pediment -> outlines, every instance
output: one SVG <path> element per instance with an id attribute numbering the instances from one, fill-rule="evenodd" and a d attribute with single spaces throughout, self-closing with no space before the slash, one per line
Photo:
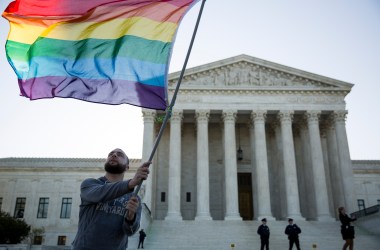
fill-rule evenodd
<path id="1" fill-rule="evenodd" d="M 267 61 L 245 55 L 241 55 L 236 57 L 230 58 L 189 69 L 185 73 L 181 83 L 181 88 L 197 88 L 201 89 L 206 88 L 232 88 L 237 89 L 242 88 L 247 89 L 251 88 L 256 90 L 261 89 L 323 89 L 342 90 L 349 91 L 353 85 L 348 83 L 322 76 Z M 180 76 L 180 72 L 169 74 L 169 88 L 175 86 Z"/>

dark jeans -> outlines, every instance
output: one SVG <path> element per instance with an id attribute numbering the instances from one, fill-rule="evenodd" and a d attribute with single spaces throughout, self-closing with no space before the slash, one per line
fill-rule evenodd
<path id="1" fill-rule="evenodd" d="M 267 238 L 261 238 L 261 250 L 264 250 L 264 247 L 266 247 L 266 250 L 269 250 L 269 239 Z"/>
<path id="2" fill-rule="evenodd" d="M 300 250 L 299 239 L 297 238 L 289 238 L 289 250 L 292 250 L 294 243 L 296 246 L 297 250 Z"/>

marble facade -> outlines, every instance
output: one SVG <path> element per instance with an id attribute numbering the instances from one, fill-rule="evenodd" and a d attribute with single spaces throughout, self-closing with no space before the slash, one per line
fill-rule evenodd
<path id="1" fill-rule="evenodd" d="M 146 196 L 145 201 L 151 208 L 156 219 L 177 220 L 187 219 L 224 220 L 259 219 L 263 217 L 274 219 L 284 219 L 288 217 L 315 220 L 332 220 L 335 216 L 335 206 L 340 204 L 353 211 L 355 205 L 352 168 L 345 125 L 346 111 L 345 98 L 352 88 L 352 84 L 325 77 L 244 55 L 234 57 L 187 70 L 183 78 L 169 124 L 164 132 L 153 162 L 155 175 L 151 182 L 146 184 Z M 148 158 L 162 121 L 163 113 L 144 109 L 144 142 L 143 159 Z M 250 178 L 248 194 L 252 198 L 244 197 L 248 193 L 240 191 L 239 176 L 244 174 Z M 179 77 L 179 73 L 174 73 L 169 76 L 169 98 L 172 94 Z M 239 146 L 245 151 L 243 160 L 237 159 L 237 150 Z M 239 205 L 251 207 L 246 211 L 239 210 Z"/>

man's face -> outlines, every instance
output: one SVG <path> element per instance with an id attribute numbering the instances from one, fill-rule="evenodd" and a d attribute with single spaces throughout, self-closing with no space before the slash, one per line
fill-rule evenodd
<path id="1" fill-rule="evenodd" d="M 120 174 L 125 172 L 129 166 L 129 160 L 125 153 L 120 149 L 115 149 L 109 153 L 107 159 L 107 160 L 104 166 L 105 171 L 112 174 Z"/>

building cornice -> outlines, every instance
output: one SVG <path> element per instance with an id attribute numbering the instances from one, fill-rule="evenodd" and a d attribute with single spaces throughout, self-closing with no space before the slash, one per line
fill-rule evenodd
<path id="1" fill-rule="evenodd" d="M 8 158 L 0 158 L 0 170 L 5 171 L 12 171 L 16 170 L 31 171 L 35 172 L 38 171 L 78 171 L 96 171 L 103 170 L 106 159 L 104 158 L 27 158 L 10 157 Z M 130 168 L 137 168 L 141 161 L 141 159 L 130 159 Z"/>
<path id="2" fill-rule="evenodd" d="M 352 160 L 352 163 L 355 164 L 365 164 L 369 165 L 367 164 L 376 165 L 380 165 L 380 160 Z"/>
<path id="3" fill-rule="evenodd" d="M 203 94 L 211 94 L 234 95 L 284 95 L 288 94 L 297 95 L 297 94 L 304 95 L 308 95 L 312 96 L 319 95 L 345 96 L 350 92 L 348 91 L 343 91 L 340 89 L 328 89 L 330 88 L 322 89 L 324 88 L 310 90 L 289 88 L 283 89 L 251 89 L 253 88 L 247 89 L 243 88 L 239 89 L 233 88 L 235 89 L 229 88 L 221 89 L 205 88 L 199 89 L 201 88 L 191 88 L 181 89 L 179 93 L 184 94 L 196 95 Z M 174 93 L 174 89 L 170 89 L 168 93 Z"/>
<path id="4" fill-rule="evenodd" d="M 380 174 L 380 160 L 352 160 L 352 166 L 354 174 Z"/>

